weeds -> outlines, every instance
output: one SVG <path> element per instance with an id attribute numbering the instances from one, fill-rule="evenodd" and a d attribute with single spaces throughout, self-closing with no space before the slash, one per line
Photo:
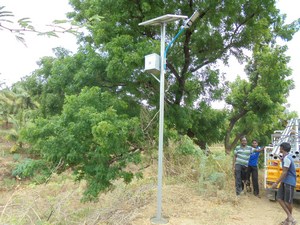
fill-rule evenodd
<path id="1" fill-rule="evenodd" d="M 204 151 L 194 144 L 192 140 L 185 136 L 178 141 L 171 141 L 165 149 L 165 159 L 164 164 L 165 174 L 168 184 L 174 184 L 185 183 L 197 190 L 199 195 L 211 198 L 218 198 L 218 200 L 231 203 L 235 205 L 236 204 L 236 197 L 234 193 L 234 175 L 232 169 L 232 157 L 225 154 L 225 149 L 218 145 L 210 147 L 210 154 L 206 155 Z"/>
<path id="2" fill-rule="evenodd" d="M 98 202 L 81 202 L 82 194 L 85 188 L 86 183 L 73 183 L 73 178 L 70 171 L 58 175 L 53 173 L 48 183 L 40 185 L 38 181 L 27 185 L 25 189 L 21 186 L 17 186 L 14 192 L 4 198 L 0 198 L 0 224 L 58 224 L 62 225 L 77 224 L 91 224 L 123 225 L 130 224 L 141 216 L 141 212 L 151 205 L 155 205 L 156 183 L 156 165 L 147 168 L 143 171 L 145 175 L 143 179 L 136 180 L 132 183 L 127 185 L 118 180 L 114 185 L 115 189 L 110 192 L 101 194 Z M 223 151 L 215 151 L 211 148 L 211 154 L 207 155 L 198 147 L 194 144 L 192 140 L 185 136 L 169 142 L 164 151 L 164 180 L 167 185 L 164 185 L 164 189 L 168 189 L 169 195 L 165 197 L 166 201 L 179 205 L 187 204 L 192 196 L 199 198 L 206 198 L 215 199 L 214 201 L 228 202 L 230 204 L 237 204 L 234 196 L 230 194 L 233 187 L 233 175 L 231 169 L 231 158 L 223 153 Z M 20 159 L 17 155 L 13 159 L 21 162 L 15 171 L 21 176 L 30 176 L 34 175 L 31 170 L 32 162 Z M 43 164 L 35 164 L 37 168 Z M 181 191 L 186 189 L 186 193 Z M 172 215 L 172 211 L 168 213 Z"/>

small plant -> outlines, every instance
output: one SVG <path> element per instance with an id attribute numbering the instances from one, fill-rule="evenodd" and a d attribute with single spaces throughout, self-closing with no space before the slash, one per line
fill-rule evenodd
<path id="1" fill-rule="evenodd" d="M 195 144 L 192 139 L 191 139 L 186 135 L 182 137 L 178 144 L 179 144 L 176 148 L 176 152 L 182 155 L 191 155 L 200 156 L 200 155 L 202 152 L 202 150 L 196 145 Z"/>
<path id="2" fill-rule="evenodd" d="M 13 160 L 15 161 L 19 161 L 21 159 L 21 155 L 19 154 L 13 154 Z"/>
<path id="3" fill-rule="evenodd" d="M 230 156 L 224 154 L 223 150 L 222 152 L 212 152 L 209 156 L 203 155 L 201 159 L 199 166 L 199 185 L 198 183 L 199 192 L 206 195 L 215 195 L 220 190 L 226 190 L 231 189 L 232 183 L 227 181 L 233 181 L 232 166 L 232 161 Z"/>
<path id="4" fill-rule="evenodd" d="M 198 167 L 201 157 L 204 153 L 198 146 L 194 144 L 192 140 L 187 136 L 177 136 L 169 140 L 168 146 L 166 146 L 164 155 L 166 160 L 164 164 L 165 164 L 165 169 L 166 173 L 169 178 L 174 178 L 176 181 L 181 180 L 191 180 L 195 181 L 198 180 Z"/>
<path id="5" fill-rule="evenodd" d="M 16 166 L 17 167 L 13 170 L 12 174 L 14 177 L 23 178 L 31 178 L 35 177 L 37 178 L 36 182 L 41 183 L 45 182 L 50 175 L 51 174 L 51 170 L 45 165 L 47 165 L 44 160 L 35 160 L 27 158 L 26 158 Z"/>
<path id="6" fill-rule="evenodd" d="M 14 179 L 8 178 L 4 178 L 1 183 L 1 189 L 6 190 L 10 190 L 17 185 L 17 181 Z"/>

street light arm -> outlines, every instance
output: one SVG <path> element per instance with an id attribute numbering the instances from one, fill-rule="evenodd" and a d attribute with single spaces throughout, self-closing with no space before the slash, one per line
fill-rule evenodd
<path id="1" fill-rule="evenodd" d="M 197 11 L 195 11 L 191 17 L 187 20 L 184 26 L 185 30 L 186 29 L 190 28 L 194 21 L 199 17 L 200 13 Z"/>
<path id="2" fill-rule="evenodd" d="M 165 60 L 166 59 L 167 53 L 169 49 L 180 35 L 181 35 L 181 32 L 182 34 L 185 28 L 183 26 L 181 29 L 171 41 L 166 48 L 164 55 Z M 165 65 L 166 67 L 166 64 Z"/>
<path id="3" fill-rule="evenodd" d="M 166 59 L 167 53 L 169 49 L 180 35 L 183 33 L 184 29 L 188 29 L 199 16 L 201 14 L 197 11 L 195 11 L 192 16 L 188 19 L 186 20 L 185 24 L 175 36 L 171 41 L 166 48 L 164 56 L 165 60 Z M 165 62 L 164 68 L 166 69 L 166 64 Z"/>

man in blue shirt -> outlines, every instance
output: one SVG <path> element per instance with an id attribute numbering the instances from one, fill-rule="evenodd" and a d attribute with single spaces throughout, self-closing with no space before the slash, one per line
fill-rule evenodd
<path id="1" fill-rule="evenodd" d="M 275 183 L 273 183 L 272 187 L 273 189 L 277 188 L 277 187 L 280 182 L 279 190 L 278 188 L 277 195 L 277 200 L 287 215 L 286 221 L 282 221 L 284 225 L 291 225 L 296 224 L 296 222 L 292 215 L 294 189 L 296 185 L 296 171 L 294 162 L 292 158 L 289 154 L 291 147 L 290 143 L 284 142 L 280 144 L 280 154 L 281 152 L 283 156 L 282 159 L 282 173 L 281 175 Z"/>
<path id="2" fill-rule="evenodd" d="M 264 150 L 265 149 L 258 146 L 258 142 L 257 140 L 253 140 L 252 143 L 252 147 L 257 150 L 255 151 L 253 151 L 250 156 L 247 169 L 247 175 L 246 190 L 249 192 L 251 192 L 251 188 L 250 186 L 251 182 L 250 181 L 250 176 L 251 178 L 253 189 L 253 194 L 258 197 L 260 197 L 259 194 L 258 174 L 258 161 L 260 153 L 260 152 Z"/>

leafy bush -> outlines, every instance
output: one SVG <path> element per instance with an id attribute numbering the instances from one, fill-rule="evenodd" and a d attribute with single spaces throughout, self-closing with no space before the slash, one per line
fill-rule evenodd
<path id="1" fill-rule="evenodd" d="M 224 151 L 220 152 L 212 152 L 209 156 L 203 155 L 201 158 L 199 169 L 199 188 L 200 192 L 206 191 L 205 192 L 209 191 L 216 192 L 219 188 L 219 190 L 231 188 L 231 182 L 227 181 L 234 181 L 232 169 L 232 158 L 228 155 L 226 155 Z"/>
<path id="2" fill-rule="evenodd" d="M 61 115 L 54 116 L 49 118 L 39 118 L 29 127 L 22 134 L 39 156 L 44 160 L 51 165 L 63 164 L 62 170 L 71 169 L 74 171 L 77 180 L 87 180 L 87 188 L 84 194 L 87 200 L 96 199 L 99 193 L 110 189 L 113 185 L 113 180 L 123 179 L 125 183 L 129 183 L 133 179 L 134 175 L 131 171 L 127 171 L 126 168 L 129 164 L 136 164 L 140 163 L 140 152 L 143 146 L 143 135 L 138 118 L 130 116 L 126 114 L 128 107 L 125 102 L 107 92 L 103 92 L 98 87 L 84 88 L 80 94 L 67 96 L 65 102 Z M 20 171 L 28 171 L 21 167 Z M 28 162 L 25 168 L 30 167 Z"/>
<path id="3" fill-rule="evenodd" d="M 181 139 L 178 144 L 180 144 L 176 147 L 175 151 L 180 155 L 185 155 L 198 156 L 198 157 L 204 152 L 200 149 L 201 148 L 196 145 L 195 144 L 192 139 L 191 139 L 186 135 L 184 135 Z"/>
<path id="4" fill-rule="evenodd" d="M 51 172 L 51 171 L 44 160 L 36 160 L 28 158 L 26 158 L 16 166 L 16 168 L 12 171 L 12 175 L 15 177 L 24 178 L 31 178 L 35 177 L 37 182 L 40 183 L 44 182 L 50 176 Z"/>
<path id="5" fill-rule="evenodd" d="M 165 163 L 164 161 L 165 168 L 165 172 L 167 176 L 175 178 L 177 180 L 191 180 L 195 181 L 198 180 L 198 166 L 202 155 L 204 154 L 202 150 L 196 145 L 193 142 L 188 136 L 175 135 L 176 132 L 174 132 L 172 137 L 169 141 L 164 151 Z"/>
<path id="6" fill-rule="evenodd" d="M 227 181 L 234 181 L 232 169 L 232 160 L 231 156 L 226 155 L 224 151 L 213 151 L 208 155 L 201 149 L 187 136 L 181 136 L 172 134 L 172 139 L 168 143 L 164 151 L 165 161 L 164 160 L 165 169 L 165 173 L 168 178 L 172 178 L 175 182 L 182 181 L 187 181 L 198 183 L 198 187 L 201 193 L 205 192 L 207 195 L 207 191 L 215 192 L 218 190 L 223 190 L 231 188 L 231 182 Z"/>

